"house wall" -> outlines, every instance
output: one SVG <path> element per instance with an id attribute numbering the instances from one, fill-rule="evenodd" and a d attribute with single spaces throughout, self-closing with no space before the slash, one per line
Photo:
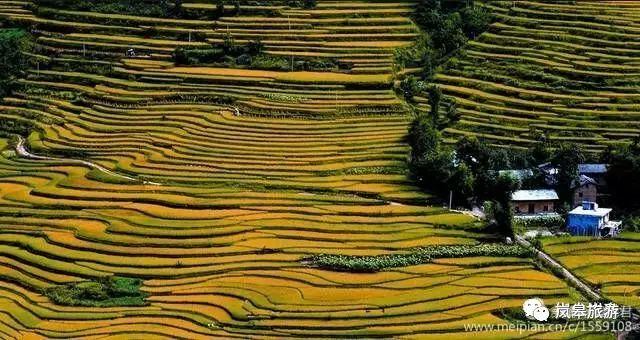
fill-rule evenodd
<path id="1" fill-rule="evenodd" d="M 534 214 L 543 213 L 550 213 L 555 211 L 555 201 L 520 201 L 518 202 L 512 202 L 513 209 L 516 214 L 529 214 L 529 205 L 532 204 L 534 205 Z M 546 206 L 547 210 L 546 212 L 544 208 Z"/>
<path id="2" fill-rule="evenodd" d="M 598 192 L 597 190 L 597 186 L 593 184 L 586 184 L 578 188 L 574 191 L 573 208 L 581 205 L 583 201 L 597 202 L 597 196 Z"/>
<path id="3" fill-rule="evenodd" d="M 567 228 L 569 232 L 573 235 L 583 235 L 587 236 L 596 235 L 599 231 L 599 226 L 601 225 L 603 218 L 598 216 L 581 215 L 573 214 L 569 214 L 567 221 Z"/>

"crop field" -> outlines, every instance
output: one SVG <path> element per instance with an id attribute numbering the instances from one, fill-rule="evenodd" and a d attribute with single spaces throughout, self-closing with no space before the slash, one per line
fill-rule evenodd
<path id="1" fill-rule="evenodd" d="M 120 339 L 179 339 L 388 338 L 457 339 L 466 336 L 464 324 L 505 324 L 511 322 L 505 310 L 520 309 L 525 298 L 540 297 L 549 305 L 584 299 L 559 278 L 542 270 L 530 258 L 482 257 L 436 259 L 431 263 L 358 274 L 317 269 L 300 260 L 312 254 L 385 255 L 433 245 L 477 245 L 491 240 L 475 217 L 441 208 L 434 198 L 415 187 L 407 175 L 409 108 L 394 92 L 394 49 L 413 44 L 418 32 L 409 15 L 416 5 L 410 1 L 319 1 L 314 9 L 289 8 L 280 0 L 268 5 L 242 5 L 240 14 L 227 13 L 217 20 L 163 18 L 54 9 L 35 11 L 29 2 L 0 0 L 0 19 L 33 26 L 39 60 L 19 82 L 22 87 L 0 103 L 0 119 L 33 124 L 30 135 L 0 137 L 0 338 L 51 339 L 87 338 Z M 177 47 L 196 47 L 224 41 L 229 34 L 240 44 L 260 38 L 267 54 L 290 58 L 323 57 L 349 64 L 349 71 L 271 71 L 252 69 L 175 65 L 172 55 Z M 120 307 L 63 306 L 55 303 L 42 293 L 53 286 L 111 275 L 143 279 L 141 290 L 148 294 L 148 305 Z M 593 338 L 594 334 L 518 332 L 520 338 Z M 558 98 L 601 103 L 609 91 L 596 94 L 564 94 Z M 204 13 L 216 10 L 210 3 L 184 1 L 183 8 Z M 443 83 L 460 76 L 446 74 L 439 77 L 447 96 L 462 86 Z M 621 274 L 623 283 L 610 286 L 614 299 L 633 280 Z M 513 332 L 483 332 L 485 339 L 512 339 Z M 470 120 L 465 100 L 458 101 L 466 114 L 460 125 Z M 136 58 L 124 56 L 129 48 L 136 49 Z M 538 107 L 549 108 L 548 103 L 531 100 Z M 533 91 L 532 96 L 552 97 Z"/>
<path id="2" fill-rule="evenodd" d="M 499 20 L 477 39 L 469 42 L 460 56 L 454 58 L 436 78 L 446 96 L 456 99 L 462 118 L 458 124 L 446 130 L 451 139 L 466 135 L 481 136 L 498 144 L 525 147 L 536 141 L 534 132 L 544 132 L 552 142 L 573 141 L 581 144 L 589 151 L 601 151 L 609 145 L 629 140 L 640 132 L 639 110 L 640 98 L 637 94 L 640 54 L 637 29 L 640 7 L 640 1 L 576 1 L 570 4 L 553 1 L 486 1 Z"/>
<path id="3" fill-rule="evenodd" d="M 600 287 L 602 293 L 607 297 L 618 303 L 636 307 L 640 307 L 640 238 L 634 233 L 625 233 L 614 240 L 597 240 L 581 237 L 575 237 L 559 239 L 547 239 L 543 241 L 544 249 L 577 274 L 591 284 Z"/>
<path id="4" fill-rule="evenodd" d="M 130 102 L 148 101 L 168 94 L 156 92 L 160 89 L 170 92 L 172 96 L 191 97 L 204 94 L 229 96 L 237 100 L 236 104 L 246 113 L 256 115 L 321 116 L 372 114 L 399 115 L 406 110 L 391 89 L 391 77 L 393 70 L 394 49 L 411 45 L 418 32 L 408 15 L 414 9 L 411 2 L 377 2 L 372 9 L 360 2 L 325 1 L 313 10 L 291 9 L 284 6 L 244 6 L 241 16 L 225 16 L 215 21 L 154 18 L 128 15 L 108 14 L 51 9 L 38 16 L 28 10 L 27 2 L 1 1 L 0 17 L 14 22 L 34 24 L 48 32 L 38 38 L 38 46 L 48 55 L 57 56 L 49 60 L 51 67 L 45 72 L 33 72 L 29 81 L 53 82 L 60 86 L 69 81 L 98 82 L 107 87 L 104 91 L 129 90 L 126 97 L 115 100 Z M 325 74 L 310 72 L 275 73 L 255 70 L 203 69 L 174 67 L 171 56 L 176 47 L 183 46 L 201 47 L 213 43 L 220 43 L 229 35 L 239 45 L 258 38 L 263 42 L 266 55 L 284 56 L 294 64 L 297 58 L 319 57 L 330 58 L 349 66 L 349 73 L 333 72 Z M 107 63 L 119 77 L 98 77 L 90 72 L 64 73 L 65 64 L 71 60 L 91 66 Z M 184 2 L 184 8 L 206 11 L 216 5 Z M 132 47 L 141 59 L 123 60 L 124 52 Z M 102 91 L 95 94 L 99 99 L 108 95 Z M 199 37 L 200 41 L 190 41 L 191 37 Z M 160 37 L 149 38 L 151 32 Z"/>
<path id="5" fill-rule="evenodd" d="M 304 255 L 319 253 L 362 255 L 385 254 L 418 246 L 453 244 L 476 244 L 485 237 L 473 230 L 474 219 L 438 208 L 387 204 L 380 200 L 343 193 L 312 193 L 286 183 L 287 189 L 262 191 L 256 186 L 243 187 L 240 179 L 236 188 L 225 184 L 191 185 L 188 181 L 155 185 L 135 183 L 106 183 L 97 171 L 66 161 L 29 160 L 12 155 L 6 140 L 1 141 L 0 220 L 3 226 L 0 236 L 0 268 L 3 281 L 0 300 L 3 337 L 65 338 L 119 333 L 122 337 L 206 338 L 212 336 L 246 338 L 377 336 L 424 336 L 443 333 L 460 336 L 464 322 L 504 323 L 496 310 L 519 307 L 527 296 L 539 296 L 549 302 L 573 300 L 565 283 L 551 275 L 537 270 L 529 260 L 514 258 L 471 258 L 463 260 L 437 260 L 433 263 L 368 274 L 337 273 L 306 267 L 298 261 Z M 143 290 L 150 294 L 148 307 L 110 307 L 97 313 L 95 308 L 56 306 L 37 292 L 52 285 L 110 274 L 145 278 Z M 249 126 L 260 121 L 248 119 Z"/>

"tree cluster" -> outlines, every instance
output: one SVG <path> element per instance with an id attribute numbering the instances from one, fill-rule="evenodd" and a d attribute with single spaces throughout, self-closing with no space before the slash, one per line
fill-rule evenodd
<path id="1" fill-rule="evenodd" d="M 607 182 L 614 206 L 619 210 L 619 214 L 640 216 L 640 137 L 637 137 L 632 144 L 621 146 L 613 147 L 607 150 L 603 156 L 603 162 L 608 163 L 609 167 L 606 177 Z"/>
<path id="2" fill-rule="evenodd" d="M 182 0 L 89 0 L 35 0 L 34 4 L 39 7 L 46 7 L 59 8 L 67 10 L 96 12 L 105 13 L 113 13 L 154 17 L 163 17 L 180 16 Z"/>
<path id="3" fill-rule="evenodd" d="M 11 92 L 15 85 L 15 81 L 19 78 L 25 75 L 25 70 L 28 70 L 29 59 L 27 54 L 32 48 L 32 42 L 28 33 L 21 29 L 9 28 L 11 29 L 0 29 L 0 98 Z"/>
<path id="4" fill-rule="evenodd" d="M 414 16 L 415 21 L 428 35 L 419 43 L 426 46 L 419 48 L 421 55 L 417 57 L 423 68 L 423 77 L 428 78 L 432 75 L 434 65 L 441 61 L 464 45 L 468 39 L 473 39 L 488 28 L 493 19 L 491 13 L 483 6 L 475 3 L 471 0 L 420 0 Z"/>
<path id="5" fill-rule="evenodd" d="M 421 187 L 442 197 L 453 195 L 453 202 L 457 205 L 471 206 L 476 204 L 487 203 L 489 215 L 501 232 L 508 235 L 512 234 L 512 210 L 510 203 L 513 192 L 521 188 L 532 189 L 546 188 L 547 184 L 544 175 L 537 166 L 541 163 L 548 162 L 557 169 L 556 182 L 553 186 L 558 192 L 564 207 L 568 207 L 572 200 L 573 195 L 572 186 L 579 180 L 578 165 L 587 159 L 579 146 L 570 143 L 562 144 L 552 151 L 544 136 L 539 136 L 540 142 L 530 150 L 524 151 L 492 147 L 474 137 L 464 137 L 454 145 L 443 144 L 440 130 L 452 123 L 451 117 L 442 114 L 442 95 L 437 87 L 431 87 L 429 93 L 431 108 L 430 113 L 418 115 L 411 124 L 408 137 L 411 148 L 410 168 L 413 176 Z M 615 157 L 622 157 L 620 169 L 634 169 L 628 164 L 635 161 L 636 166 L 640 167 L 640 158 L 629 160 L 632 149 L 640 154 L 640 147 L 636 149 L 631 148 L 617 152 Z M 517 178 L 507 175 L 500 175 L 499 171 L 507 169 L 529 169 L 534 175 L 524 179 Z M 629 191 L 627 198 L 635 192 Z"/>

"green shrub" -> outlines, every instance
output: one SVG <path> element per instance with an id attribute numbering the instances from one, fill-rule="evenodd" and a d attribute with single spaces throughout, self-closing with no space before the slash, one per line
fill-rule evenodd
<path id="1" fill-rule="evenodd" d="M 32 51 L 33 43 L 28 33 L 21 29 L 0 29 L 0 97 L 3 97 L 14 89 L 16 83 L 16 79 L 25 75 L 25 71 L 28 67 L 29 60 L 25 52 Z"/>
<path id="2" fill-rule="evenodd" d="M 563 226 L 566 223 L 563 217 L 559 215 L 551 215 L 549 216 L 521 217 L 515 217 L 514 222 L 517 226 L 525 228 L 555 228 Z"/>
<path id="3" fill-rule="evenodd" d="M 169 0 L 78 0 L 35 0 L 34 5 L 45 7 L 61 8 L 66 10 L 85 11 L 105 13 L 113 13 L 144 16 L 155 17 L 168 17 L 176 14 L 180 6 Z"/>
<path id="4" fill-rule="evenodd" d="M 123 306 L 142 306 L 147 305 L 145 299 L 148 295 L 140 290 L 143 281 L 139 279 L 110 276 L 100 278 L 90 281 L 84 281 L 55 286 L 45 289 L 44 294 L 56 304 L 70 306 L 106 307 Z"/>
<path id="5" fill-rule="evenodd" d="M 303 261 L 311 265 L 330 270 L 352 272 L 376 272 L 390 268 L 403 267 L 428 263 L 433 259 L 438 258 L 456 258 L 482 256 L 509 257 L 529 257 L 532 255 L 531 250 L 517 245 L 491 244 L 484 244 L 475 246 L 463 245 L 456 245 L 438 246 L 423 248 L 418 248 L 408 253 L 373 256 L 355 256 L 328 254 L 319 254 L 304 258 Z"/>

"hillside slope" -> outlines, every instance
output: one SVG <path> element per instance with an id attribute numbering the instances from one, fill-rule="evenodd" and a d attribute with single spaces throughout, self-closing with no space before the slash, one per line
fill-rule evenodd
<path id="1" fill-rule="evenodd" d="M 33 154 L 54 156 L 48 159 L 15 155 L 15 140 L 0 140 L 0 338 L 163 338 L 170 339 L 251 338 L 313 338 L 380 337 L 463 338 L 465 324 L 504 324 L 503 308 L 520 308 L 525 298 L 542 297 L 548 304 L 575 299 L 564 282 L 539 270 L 529 259 L 484 257 L 438 260 L 433 263 L 368 274 L 335 273 L 305 266 L 299 260 L 308 254 L 329 253 L 356 255 L 388 254 L 420 246 L 451 244 L 475 244 L 485 241 L 473 217 L 419 204 L 430 198 L 412 185 L 406 174 L 408 112 L 392 90 L 394 47 L 410 45 L 417 32 L 409 17 L 411 2 L 320 1 L 314 10 L 293 9 L 282 6 L 245 6 L 240 15 L 211 20 L 193 20 L 107 14 L 59 9 L 36 9 L 27 2 L 0 0 L 0 17 L 34 27 L 40 58 L 23 81 L 24 89 L 5 99 L 0 108 L 0 119 L 29 121 L 36 125 L 25 146 Z M 260 37 L 268 54 L 291 56 L 322 56 L 350 64 L 350 72 L 285 72 L 174 65 L 170 54 L 179 46 L 205 46 L 229 34 L 239 42 Z M 149 306 L 104 308 L 55 305 L 41 293 L 50 286 L 116 274 L 145 280 L 141 289 L 149 294 Z M 510 338 L 513 334 L 495 331 L 482 334 L 490 338 Z M 184 2 L 185 7 L 214 10 L 207 4 Z M 92 162 L 132 180 L 86 165 Z M 560 338 L 576 335 L 556 333 L 545 336 Z M 124 57 L 132 47 L 137 57 Z"/>
<path id="2" fill-rule="evenodd" d="M 459 124 L 447 130 L 449 137 L 456 138 L 465 135 L 481 136 L 496 144 L 525 147 L 536 141 L 536 134 L 545 133 L 552 142 L 572 141 L 582 144 L 589 151 L 600 151 L 612 144 L 627 141 L 640 133 L 638 84 L 640 80 L 639 65 L 640 51 L 638 43 L 638 17 L 640 1 L 576 1 L 572 3 L 557 1 L 485 1 L 497 16 L 498 22 L 476 40 L 469 43 L 461 56 L 450 62 L 447 69 L 436 77 L 445 94 L 455 98 L 463 116 Z"/>

